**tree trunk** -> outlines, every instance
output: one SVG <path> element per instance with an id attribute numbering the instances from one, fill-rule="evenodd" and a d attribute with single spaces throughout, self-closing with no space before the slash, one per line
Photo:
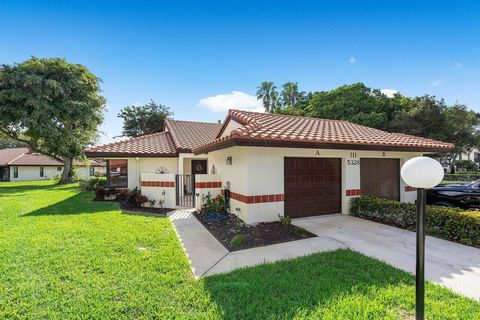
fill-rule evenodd
<path id="1" fill-rule="evenodd" d="M 71 183 L 74 182 L 73 179 L 73 158 L 69 157 L 71 158 L 65 158 L 64 161 L 64 168 L 61 179 L 60 178 L 59 184 Z"/>

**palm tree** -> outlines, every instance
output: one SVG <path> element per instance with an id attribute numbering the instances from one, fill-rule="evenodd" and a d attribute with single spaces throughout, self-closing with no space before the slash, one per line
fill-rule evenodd
<path id="1" fill-rule="evenodd" d="M 262 82 L 257 88 L 256 97 L 257 95 L 257 100 L 258 100 L 262 99 L 264 108 L 267 113 L 272 112 L 273 112 L 276 107 L 277 102 L 278 98 L 278 94 L 276 91 L 276 87 L 273 82 Z"/>
<path id="2" fill-rule="evenodd" d="M 297 105 L 299 100 L 299 96 L 300 94 L 298 90 L 298 83 L 296 82 L 286 82 L 282 87 L 281 98 L 282 102 L 285 107 L 293 107 Z"/>

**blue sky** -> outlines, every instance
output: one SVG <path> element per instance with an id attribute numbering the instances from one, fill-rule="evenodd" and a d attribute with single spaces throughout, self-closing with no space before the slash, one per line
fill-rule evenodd
<path id="1" fill-rule="evenodd" d="M 396 90 L 410 96 L 428 93 L 444 98 L 450 103 L 458 101 L 480 112 L 480 1 L 426 1 L 264 1 L 129 1 L 0 1 L 0 63 L 20 62 L 34 55 L 38 57 L 62 57 L 73 63 L 84 64 L 103 81 L 102 86 L 108 107 L 102 131 L 106 133 L 101 142 L 106 142 L 121 132 L 121 120 L 115 117 L 123 106 L 147 102 L 151 99 L 171 107 L 177 119 L 208 121 L 222 120 L 228 107 L 258 108 L 257 101 L 251 97 L 260 81 L 273 81 L 279 86 L 286 81 L 298 81 L 302 90 L 325 90 L 360 81 L 371 87 Z"/>

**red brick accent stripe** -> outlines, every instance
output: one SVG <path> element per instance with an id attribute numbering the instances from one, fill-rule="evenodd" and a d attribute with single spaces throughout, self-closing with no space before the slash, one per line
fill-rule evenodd
<path id="1" fill-rule="evenodd" d="M 196 182 L 195 184 L 195 188 L 221 188 L 222 186 L 222 182 Z"/>
<path id="2" fill-rule="evenodd" d="M 232 199 L 248 204 L 262 203 L 279 202 L 284 201 L 284 195 L 282 194 L 259 195 L 256 195 L 248 196 L 233 192 L 231 192 L 230 195 L 231 199 Z M 224 192 L 223 191 L 222 189 L 222 195 Z"/>
<path id="3" fill-rule="evenodd" d="M 405 186 L 405 192 L 417 191 L 415 190 L 418 190 L 414 187 L 409 186 Z"/>
<path id="4" fill-rule="evenodd" d="M 361 189 L 347 189 L 346 192 L 346 196 L 357 196 L 361 195 Z"/>
<path id="5" fill-rule="evenodd" d="M 175 182 L 171 181 L 141 181 L 141 186 L 146 187 L 164 187 L 171 188 L 175 187 Z"/>

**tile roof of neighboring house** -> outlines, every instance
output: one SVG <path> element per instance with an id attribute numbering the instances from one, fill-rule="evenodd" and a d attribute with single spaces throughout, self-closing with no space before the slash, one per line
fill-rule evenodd
<path id="1" fill-rule="evenodd" d="M 454 148 L 452 144 L 410 135 L 395 133 L 391 133 L 344 121 L 275 114 L 262 113 L 234 110 L 230 110 L 226 120 L 216 139 L 193 151 L 197 154 L 215 150 L 235 145 L 290 147 L 346 149 L 357 149 L 410 151 L 435 152 L 448 151 Z M 221 137 L 230 119 L 237 122 L 242 126 Z"/>
<path id="2" fill-rule="evenodd" d="M 59 159 L 42 154 L 31 151 L 29 148 L 8 148 L 4 149 L 0 149 L 0 166 L 62 166 L 65 164 Z M 73 164 L 76 166 L 84 166 L 89 164 L 97 166 L 101 166 L 103 165 L 96 162 L 98 161 L 91 160 L 81 161 L 83 160 L 74 159 Z M 105 166 L 104 162 L 103 166 Z"/>
<path id="3" fill-rule="evenodd" d="M 42 154 L 31 152 L 30 148 L 9 148 L 0 150 L 0 166 L 9 166 L 13 165 L 18 166 L 36 166 L 34 165 L 43 166 L 61 166 L 64 164 L 59 160 Z"/>
<path id="4" fill-rule="evenodd" d="M 214 139 L 222 125 L 217 123 L 194 122 L 188 121 L 166 120 L 166 131 L 162 132 L 145 135 L 117 142 L 92 147 L 85 150 L 86 156 L 109 157 L 129 156 L 136 157 L 176 157 L 181 152 L 185 152 L 190 153 L 193 148 L 198 147 Z"/>
<path id="5" fill-rule="evenodd" d="M 7 148 L 5 149 L 0 149 L 0 166 L 8 166 L 9 162 L 17 158 L 27 152 L 29 152 L 29 148 Z"/>

